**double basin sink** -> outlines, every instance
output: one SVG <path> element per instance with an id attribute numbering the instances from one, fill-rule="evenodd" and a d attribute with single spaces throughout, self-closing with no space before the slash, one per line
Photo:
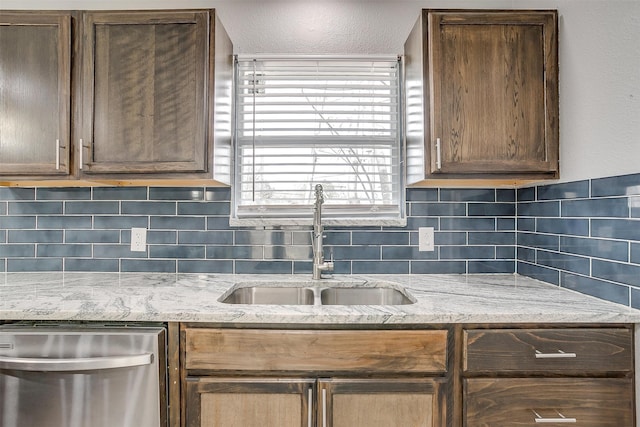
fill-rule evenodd
<path id="1" fill-rule="evenodd" d="M 416 301 L 403 289 L 384 284 L 369 285 L 365 286 L 360 285 L 334 286 L 327 287 L 303 284 L 299 285 L 292 284 L 284 285 L 264 285 L 256 286 L 239 284 L 221 297 L 220 301 L 227 304 L 274 305 L 399 305 L 412 304 Z"/>

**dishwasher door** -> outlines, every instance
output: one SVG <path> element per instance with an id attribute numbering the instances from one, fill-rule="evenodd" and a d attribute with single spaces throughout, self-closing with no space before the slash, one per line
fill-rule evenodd
<path id="1" fill-rule="evenodd" d="M 165 353 L 165 330 L 160 327 L 85 328 L 57 327 L 20 327 L 5 325 L 0 328 L 0 427 L 166 427 Z"/>

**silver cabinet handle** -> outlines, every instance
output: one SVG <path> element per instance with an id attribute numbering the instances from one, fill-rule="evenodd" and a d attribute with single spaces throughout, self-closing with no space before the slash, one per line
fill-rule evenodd
<path id="1" fill-rule="evenodd" d="M 322 425 L 323 427 L 327 427 L 327 409 L 326 400 L 327 396 L 326 389 L 322 389 Z"/>
<path id="2" fill-rule="evenodd" d="M 0 369 L 6 369 L 24 371 L 59 372 L 72 371 L 104 370 L 109 369 L 133 367 L 147 365 L 153 363 L 153 354 L 148 353 L 138 355 L 103 357 L 79 358 L 60 359 L 42 358 L 29 358 L 7 357 L 0 356 Z"/>
<path id="3" fill-rule="evenodd" d="M 439 171 L 441 168 L 441 140 L 442 139 L 438 138 L 436 140 L 436 167 Z"/>
<path id="4" fill-rule="evenodd" d="M 312 418 L 313 410 L 312 412 L 313 402 L 313 389 L 310 387 L 308 391 L 308 427 L 312 427 Z"/>
<path id="5" fill-rule="evenodd" d="M 559 417 L 548 418 L 542 417 L 537 411 L 533 410 L 535 417 L 535 422 L 538 423 L 577 423 L 577 418 L 568 418 L 559 412 L 556 411 Z"/>
<path id="6" fill-rule="evenodd" d="M 83 168 L 83 152 L 84 148 L 83 143 L 83 138 L 79 139 L 80 150 L 79 155 L 79 169 L 82 170 Z"/>
<path id="7" fill-rule="evenodd" d="M 559 349 L 557 353 L 543 353 L 537 350 L 535 352 L 535 357 L 539 359 L 547 359 L 568 358 L 576 358 L 578 354 L 574 353 L 566 353 L 560 350 Z"/>
<path id="8" fill-rule="evenodd" d="M 56 170 L 59 170 L 60 168 L 60 140 L 58 139 L 56 139 L 56 144 L 55 148 L 56 152 L 55 157 L 56 158 L 55 162 L 56 166 Z"/>

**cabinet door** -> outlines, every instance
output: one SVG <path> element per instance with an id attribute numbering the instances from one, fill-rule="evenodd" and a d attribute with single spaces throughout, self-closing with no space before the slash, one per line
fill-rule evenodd
<path id="1" fill-rule="evenodd" d="M 610 427 L 633 426 L 634 413 L 633 392 L 633 383 L 631 379 L 619 378 L 539 378 L 535 379 L 517 378 L 488 378 L 486 379 L 469 379 L 464 381 L 464 425 L 469 427 L 510 426 L 562 425 L 567 424 L 591 427 Z"/>
<path id="2" fill-rule="evenodd" d="M 208 113 L 208 97 L 210 68 L 209 57 L 210 13 L 206 11 L 138 11 L 134 12 L 88 12 L 83 15 L 82 137 L 82 145 L 79 149 L 81 174 L 163 174 L 197 172 L 205 172 L 208 167 L 209 150 Z"/>
<path id="3" fill-rule="evenodd" d="M 188 378 L 186 384 L 186 427 L 313 427 L 315 421 L 313 404 L 313 387 L 315 379 L 297 379 L 223 378 Z"/>
<path id="4" fill-rule="evenodd" d="M 361 379 L 327 379 L 318 382 L 318 425 L 324 427 L 438 427 L 446 425 L 446 407 L 440 383 L 432 379 L 375 380 Z"/>
<path id="5" fill-rule="evenodd" d="M 507 12 L 495 11 L 482 13 L 471 12 L 428 12 L 429 73 L 431 93 L 429 119 L 431 123 L 430 132 L 425 135 L 430 138 L 428 174 L 521 174 L 543 173 L 556 176 L 558 169 L 557 17 L 556 12 Z"/>
<path id="6" fill-rule="evenodd" d="M 30 176 L 65 175 L 69 174 L 70 108 L 70 72 L 71 18 L 69 14 L 30 12 L 2 12 L 0 19 L 0 175 Z"/>

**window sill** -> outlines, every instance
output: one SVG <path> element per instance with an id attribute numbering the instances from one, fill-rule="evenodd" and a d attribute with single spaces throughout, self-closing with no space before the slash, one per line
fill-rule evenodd
<path id="1" fill-rule="evenodd" d="M 235 218 L 231 217 L 228 224 L 233 227 L 280 227 L 284 228 L 297 227 L 310 227 L 314 224 L 312 218 Z M 323 226 L 336 227 L 406 227 L 407 223 L 407 218 L 339 218 L 323 218 L 322 222 Z"/>

